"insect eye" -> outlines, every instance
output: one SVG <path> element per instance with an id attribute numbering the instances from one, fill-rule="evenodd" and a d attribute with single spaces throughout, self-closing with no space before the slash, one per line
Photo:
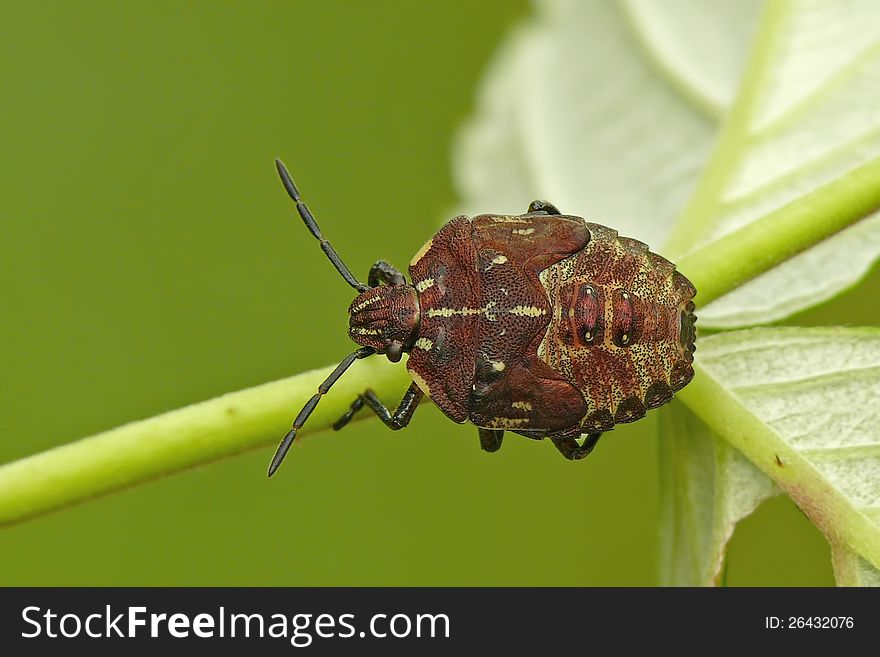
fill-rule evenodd
<path id="1" fill-rule="evenodd" d="M 588 329 L 584 331 L 583 337 L 585 342 L 591 342 L 593 339 L 594 335 L 592 329 Z"/>

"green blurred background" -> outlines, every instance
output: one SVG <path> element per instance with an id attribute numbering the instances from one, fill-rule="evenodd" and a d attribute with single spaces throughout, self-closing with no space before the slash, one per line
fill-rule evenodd
<path id="1" fill-rule="evenodd" d="M 383 2 L 7 3 L 0 33 L 2 61 L 2 260 L 0 461 L 12 460 L 113 426 L 247 386 L 336 362 L 352 348 L 345 331 L 351 294 L 306 232 L 277 180 L 271 158 L 282 155 L 335 247 L 361 277 L 379 256 L 404 266 L 456 203 L 449 172 L 450 140 L 473 107 L 474 90 L 497 43 L 529 8 L 524 0 L 431 3 Z M 267 450 L 220 462 L 0 531 L 0 584 L 9 585 L 648 585 L 656 582 L 658 495 L 656 417 L 613 431 L 586 462 L 565 463 L 550 445 L 511 436 L 497 455 L 482 454 L 473 427 L 454 425 L 432 406 L 423 406 L 406 432 L 392 433 L 375 420 L 357 423 L 338 435 L 326 433 L 302 444 L 277 478 L 266 480 Z M 826 541 L 787 499 L 776 498 L 741 525 L 732 541 L 728 584 L 832 584 Z M 789 323 L 878 324 L 878 312 L 850 293 Z M 876 270 L 867 285 L 880 292 Z"/>

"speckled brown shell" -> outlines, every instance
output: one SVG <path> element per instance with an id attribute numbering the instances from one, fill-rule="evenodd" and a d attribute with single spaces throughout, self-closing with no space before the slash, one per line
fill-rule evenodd
<path id="1" fill-rule="evenodd" d="M 581 389 L 589 410 L 582 424 L 586 432 L 609 430 L 618 422 L 631 422 L 644 416 L 647 410 L 664 404 L 693 378 L 692 362 L 695 345 L 694 286 L 667 260 L 649 251 L 643 242 L 618 236 L 616 231 L 596 224 L 586 223 L 591 235 L 590 243 L 580 252 L 544 270 L 540 276 L 555 312 L 538 351 L 539 357 Z"/>
<path id="2" fill-rule="evenodd" d="M 451 219 L 413 258 L 409 270 L 419 298 L 420 316 L 419 337 L 411 350 L 407 367 L 416 384 L 455 422 L 471 421 L 478 426 L 530 432 L 551 432 L 582 425 L 584 432 L 609 430 L 617 422 L 633 421 L 665 402 L 693 376 L 694 326 L 693 285 L 665 259 L 649 252 L 642 242 L 618 237 L 615 231 L 577 217 L 536 212 L 523 215 L 484 215 Z"/>

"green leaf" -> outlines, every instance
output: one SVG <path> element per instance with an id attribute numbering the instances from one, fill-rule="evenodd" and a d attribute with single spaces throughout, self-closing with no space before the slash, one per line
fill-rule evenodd
<path id="1" fill-rule="evenodd" d="M 863 572 L 843 550 L 850 551 L 875 568 L 880 564 L 880 405 L 880 330 L 843 328 L 778 328 L 735 331 L 704 338 L 700 343 L 694 381 L 677 395 L 703 422 L 741 452 L 791 496 L 805 514 L 820 528 L 836 551 L 836 572 L 848 582 L 865 576 L 844 573 Z"/>
<path id="2" fill-rule="evenodd" d="M 832 560 L 836 582 L 840 586 L 880 587 L 880 571 L 854 552 L 843 546 L 837 545 L 832 545 Z"/>
<path id="3" fill-rule="evenodd" d="M 667 586 L 709 586 L 717 584 L 722 575 L 726 548 L 737 522 L 750 514 L 766 499 L 780 492 L 777 486 L 738 451 L 716 435 L 683 405 L 674 404 L 662 411 L 660 421 L 661 529 L 659 582 Z"/>
<path id="4" fill-rule="evenodd" d="M 716 147 L 698 187 L 678 223 L 668 246 L 673 257 L 697 244 L 717 240 L 811 193 L 820 196 L 830 183 L 853 176 L 880 155 L 880 114 L 876 110 L 880 72 L 880 4 L 873 2 L 838 3 L 831 0 L 776 1 L 767 4 L 738 95 L 725 122 Z M 880 214 L 869 213 L 864 220 L 808 252 L 802 253 L 700 310 L 702 327 L 731 328 L 778 320 L 827 299 L 859 281 L 880 254 Z M 841 208 L 855 199 L 840 197 L 833 200 Z"/>
<path id="5" fill-rule="evenodd" d="M 747 47 L 751 39 L 761 5 L 761 0 L 740 0 L 736 2 L 711 2 L 688 0 L 665 0 L 661 3 L 651 0 L 623 0 L 623 5 L 636 36 L 641 37 L 642 48 L 654 67 L 685 95 L 712 116 L 721 117 L 735 97 Z"/>
<path id="6" fill-rule="evenodd" d="M 732 93 L 753 16 L 742 8 L 715 15 L 702 9 L 699 2 L 676 2 L 660 13 L 644 2 L 625 6 L 606 2 L 541 2 L 539 16 L 520 27 L 498 53 L 479 92 L 477 116 L 462 130 L 454 156 L 454 170 L 466 213 L 497 211 L 522 212 L 533 198 L 547 198 L 567 212 L 584 215 L 656 246 L 665 239 L 696 182 L 713 141 L 720 102 Z M 687 34 L 696 31 L 706 35 L 723 34 L 723 38 L 695 42 L 686 52 Z M 685 59 L 693 65 L 681 72 L 677 64 Z"/>

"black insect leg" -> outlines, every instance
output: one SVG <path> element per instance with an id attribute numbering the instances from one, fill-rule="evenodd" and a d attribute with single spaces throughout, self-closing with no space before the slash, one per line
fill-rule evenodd
<path id="1" fill-rule="evenodd" d="M 587 456 L 593 449 L 601 436 L 601 432 L 587 434 L 582 444 L 578 444 L 577 439 L 580 435 L 580 428 L 573 429 L 549 434 L 550 439 L 563 456 L 570 460 L 578 460 Z"/>
<path id="2" fill-rule="evenodd" d="M 399 270 L 389 263 L 383 260 L 378 260 L 371 268 L 368 277 L 368 285 L 371 287 L 376 287 L 382 283 L 389 285 L 396 286 L 405 285 L 406 281 L 404 276 Z"/>
<path id="3" fill-rule="evenodd" d="M 487 452 L 496 452 L 501 446 L 503 438 L 504 430 L 500 429 L 494 429 L 478 427 L 479 436 L 482 449 Z"/>
<path id="4" fill-rule="evenodd" d="M 560 215 L 561 213 L 557 207 L 547 201 L 540 200 L 536 200 L 531 202 L 526 213 L 544 213 L 550 215 Z"/>
<path id="5" fill-rule="evenodd" d="M 533 440 L 542 440 L 547 436 L 547 432 L 543 430 L 524 430 L 520 431 L 516 431 L 517 434 Z"/>
<path id="6" fill-rule="evenodd" d="M 408 425 L 423 394 L 416 384 L 412 383 L 393 414 L 382 403 L 372 390 L 368 390 L 357 397 L 350 407 L 348 411 L 333 424 L 334 430 L 341 430 L 365 404 L 392 430 L 400 430 Z"/>
<path id="7" fill-rule="evenodd" d="M 362 395 L 359 395 L 350 406 L 349 410 L 338 419 L 332 426 L 334 430 L 338 431 L 348 424 L 354 416 L 364 405 L 364 400 Z"/>

